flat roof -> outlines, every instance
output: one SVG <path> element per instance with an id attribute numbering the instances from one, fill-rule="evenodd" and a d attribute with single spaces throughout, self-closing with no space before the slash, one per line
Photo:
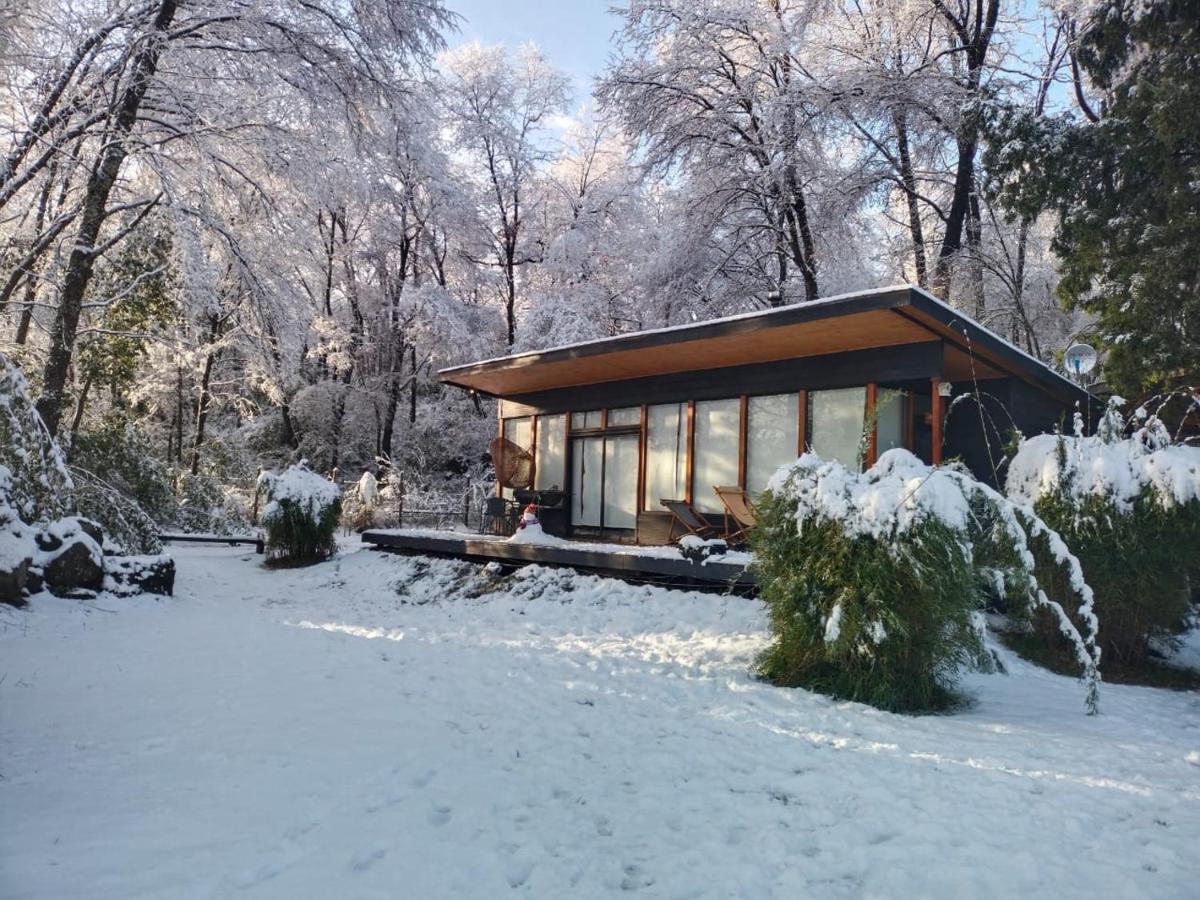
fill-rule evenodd
<path id="1" fill-rule="evenodd" d="M 1068 402 L 1086 399 L 1087 392 L 1059 373 L 917 285 L 902 285 L 839 295 L 808 302 L 504 356 L 444 369 L 437 374 L 442 382 L 490 396 L 510 398 L 533 392 L 682 372 L 704 370 L 938 340 L 945 344 L 946 378 L 956 381 L 1016 376 Z"/>

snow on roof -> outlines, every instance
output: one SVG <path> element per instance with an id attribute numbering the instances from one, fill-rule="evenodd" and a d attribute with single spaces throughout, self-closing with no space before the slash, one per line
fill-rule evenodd
<path id="1" fill-rule="evenodd" d="M 557 352 L 607 344 L 644 336 L 665 334 L 703 328 L 731 322 L 767 317 L 801 306 L 812 308 L 857 298 L 916 288 L 911 285 L 896 285 L 841 294 L 802 303 L 762 310 L 754 310 L 727 316 L 638 331 L 604 338 L 599 338 L 490 358 L 439 370 L 439 375 L 451 373 L 468 368 L 529 358 Z"/>
<path id="2" fill-rule="evenodd" d="M 954 318 L 979 331 L 1000 344 L 1006 349 L 1053 376 L 1073 391 L 1082 392 L 1082 388 L 1047 364 L 1028 353 L 961 310 L 952 306 L 920 286 L 913 284 L 893 285 L 845 293 L 802 303 L 762 310 L 755 310 L 728 316 L 639 331 L 615 336 L 571 343 L 476 361 L 439 370 L 439 376 L 447 376 L 479 367 L 515 362 L 561 352 L 617 344 L 635 338 L 700 330 L 733 322 L 768 318 L 794 310 L 798 307 L 811 308 L 827 306 L 852 300 L 905 291 L 917 294 L 952 317 L 946 324 L 953 328 Z"/>

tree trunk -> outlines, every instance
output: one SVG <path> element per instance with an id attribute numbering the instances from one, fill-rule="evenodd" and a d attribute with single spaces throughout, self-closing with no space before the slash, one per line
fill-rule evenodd
<path id="1" fill-rule="evenodd" d="M 947 216 L 945 229 L 933 281 L 933 291 L 945 300 L 949 292 L 952 264 L 962 249 L 964 229 L 969 213 L 974 184 L 974 169 L 977 146 L 976 129 L 974 125 L 963 125 L 968 134 L 961 135 L 957 142 L 958 155 L 956 175 L 951 204 Z"/>
<path id="2" fill-rule="evenodd" d="M 281 420 L 282 426 L 282 438 L 285 444 L 294 451 L 299 449 L 299 442 L 290 412 L 290 405 L 285 401 L 280 407 Z"/>
<path id="3" fill-rule="evenodd" d="M 902 110 L 895 110 L 893 115 L 900 167 L 900 175 L 904 186 L 915 269 L 918 285 L 926 288 L 928 279 L 923 230 L 917 193 L 916 179 L 912 164 L 906 116 Z"/>
<path id="4" fill-rule="evenodd" d="M 183 383 L 183 371 L 182 366 L 177 365 L 176 396 L 176 408 L 174 424 L 175 432 L 175 459 L 176 463 L 182 463 L 183 423 L 183 398 L 184 394 Z"/>
<path id="5" fill-rule="evenodd" d="M 219 350 L 214 346 L 206 356 L 199 389 L 195 428 L 192 446 L 190 469 L 192 475 L 198 475 L 201 447 L 204 441 L 207 420 L 211 404 L 211 396 L 210 389 L 212 372 Z M 215 345 L 220 335 L 221 320 L 215 313 L 210 319 L 210 343 Z"/>
<path id="6" fill-rule="evenodd" d="M 415 344 L 410 346 L 411 374 L 409 404 L 409 421 L 410 425 L 415 425 L 417 418 L 417 357 Z"/>
<path id="7" fill-rule="evenodd" d="M 75 408 L 70 428 L 70 432 L 71 444 L 73 445 L 82 421 L 88 394 L 95 377 L 93 374 L 89 374 L 85 379 L 80 389 Z"/>
<path id="8" fill-rule="evenodd" d="M 505 276 L 506 296 L 507 346 L 511 350 L 515 343 L 515 305 L 516 299 L 515 276 L 515 244 L 507 244 L 505 248 L 505 254 L 503 262 Z"/>
<path id="9" fill-rule="evenodd" d="M 68 372 L 72 358 L 84 296 L 92 276 L 98 238 L 105 216 L 108 199 L 128 152 L 125 142 L 136 123 L 142 101 L 156 70 L 168 29 L 176 13 L 177 0 L 162 0 L 151 30 L 132 63 L 130 78 L 120 100 L 107 142 L 88 180 L 77 233 L 64 275 L 57 313 L 51 330 L 49 351 L 43 372 L 43 392 L 37 403 L 37 409 L 52 436 L 57 433 L 61 417 Z"/>
<path id="10" fill-rule="evenodd" d="M 403 387 L 403 380 L 400 376 L 404 357 L 404 345 L 401 344 L 398 360 L 390 374 L 390 378 L 385 408 L 382 419 L 382 431 L 380 443 L 380 455 L 390 461 L 392 457 L 392 451 L 394 436 L 395 420 Z"/>
<path id="11" fill-rule="evenodd" d="M 335 382 L 334 387 L 335 392 L 332 402 L 332 424 L 330 467 L 335 479 L 338 471 L 340 460 L 340 445 L 342 438 L 346 400 L 346 390 Z"/>

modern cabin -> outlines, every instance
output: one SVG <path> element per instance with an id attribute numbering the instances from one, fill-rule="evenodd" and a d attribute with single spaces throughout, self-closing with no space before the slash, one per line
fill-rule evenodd
<path id="1" fill-rule="evenodd" d="M 752 495 L 763 490 L 774 472 L 806 449 L 855 467 L 868 466 L 885 450 L 903 446 L 931 464 L 958 457 L 981 479 L 995 484 L 1002 450 L 1014 427 L 1028 435 L 1052 429 L 1089 400 L 1085 390 L 921 288 L 904 286 L 843 295 L 812 302 L 503 357 L 442 370 L 440 381 L 499 400 L 498 434 L 533 453 L 533 490 L 563 492 L 562 509 L 542 517 L 545 530 L 567 536 L 649 544 L 664 543 L 671 520 L 660 500 L 685 499 L 698 511 L 718 519 L 724 510 L 713 486 L 738 485 Z"/>

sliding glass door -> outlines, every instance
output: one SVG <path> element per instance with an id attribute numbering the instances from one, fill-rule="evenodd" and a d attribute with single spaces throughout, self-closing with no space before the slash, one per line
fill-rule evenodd
<path id="1" fill-rule="evenodd" d="M 639 451 L 639 439 L 637 433 L 605 437 L 602 524 L 604 528 L 635 529 L 637 522 L 637 494 Z"/>
<path id="2" fill-rule="evenodd" d="M 571 502 L 571 526 L 600 528 L 602 524 L 602 513 L 604 437 L 598 436 L 572 439 L 571 465 L 572 471 Z"/>
<path id="3" fill-rule="evenodd" d="M 635 529 L 637 522 L 637 494 L 639 455 L 639 436 L 635 433 L 578 437 L 572 439 L 571 525 L 579 527 L 613 529 Z"/>

